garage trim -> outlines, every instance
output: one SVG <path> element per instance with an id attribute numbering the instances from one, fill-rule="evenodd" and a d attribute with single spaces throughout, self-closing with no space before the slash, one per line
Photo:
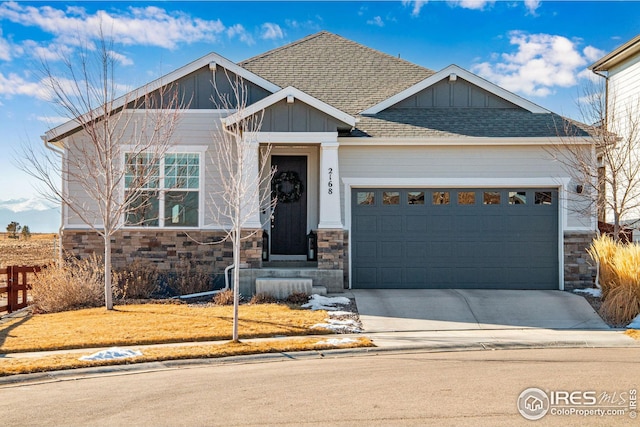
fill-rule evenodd
<path id="1" fill-rule="evenodd" d="M 342 177 L 343 186 L 344 216 L 345 229 L 349 231 L 348 258 L 349 272 L 348 276 L 349 280 L 348 289 L 352 289 L 353 270 L 351 221 L 352 217 L 351 194 L 352 189 L 361 188 L 473 188 L 507 188 L 511 187 L 530 188 L 558 188 L 558 259 L 559 276 L 558 290 L 564 290 L 564 232 L 567 228 L 567 213 L 566 208 L 567 190 L 571 177 L 547 178 L 543 177 L 537 178 L 477 178 L 473 177 L 459 178 L 354 178 Z"/>

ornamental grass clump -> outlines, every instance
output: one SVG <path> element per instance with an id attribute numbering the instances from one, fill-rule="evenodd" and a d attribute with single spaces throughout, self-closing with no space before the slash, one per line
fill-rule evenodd
<path id="1" fill-rule="evenodd" d="M 31 293 L 33 300 L 33 307 L 36 312 L 43 313 L 51 313 L 91 307 L 98 307 L 104 304 L 104 267 L 101 259 L 94 254 L 86 259 L 71 258 L 57 264 L 53 264 L 39 272 L 32 284 Z"/>
<path id="2" fill-rule="evenodd" d="M 599 263 L 599 281 L 602 291 L 602 305 L 600 310 L 603 317 L 612 323 L 618 325 L 626 325 L 640 313 L 640 246 L 636 244 L 623 244 L 615 241 L 607 236 L 599 236 L 591 245 L 589 252 L 593 259 Z"/>
<path id="3" fill-rule="evenodd" d="M 148 262 L 138 259 L 134 259 L 127 267 L 114 273 L 114 296 L 119 299 L 147 299 L 152 297 L 159 289 L 160 275 L 156 266 Z"/>

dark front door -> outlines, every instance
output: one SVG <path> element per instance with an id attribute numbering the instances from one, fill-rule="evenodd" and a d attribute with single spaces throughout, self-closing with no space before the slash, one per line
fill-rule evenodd
<path id="1" fill-rule="evenodd" d="M 272 156 L 272 164 L 276 169 L 272 184 L 272 192 L 278 199 L 272 222 L 271 253 L 275 255 L 306 255 L 307 201 L 307 156 Z"/>

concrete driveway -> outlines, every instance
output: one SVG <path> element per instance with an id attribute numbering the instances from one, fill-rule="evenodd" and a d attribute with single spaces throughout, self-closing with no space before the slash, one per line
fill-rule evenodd
<path id="1" fill-rule="evenodd" d="M 476 330 L 535 328 L 557 329 L 610 329 L 582 296 L 560 291 L 494 290 L 386 290 L 352 290 L 365 332 L 386 332 Z"/>

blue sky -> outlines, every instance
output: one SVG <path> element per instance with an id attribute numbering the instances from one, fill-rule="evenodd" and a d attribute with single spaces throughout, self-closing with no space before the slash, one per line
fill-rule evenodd
<path id="1" fill-rule="evenodd" d="M 92 1 L 80 2 L 48 1 L 30 2 L 0 2 L 0 171 L 0 207 L 18 206 L 18 201 L 38 197 L 28 177 L 13 166 L 10 152 L 24 143 L 38 143 L 45 130 L 61 122 L 39 83 L 40 57 L 56 62 L 55 52 L 73 56 L 79 44 L 96 41 L 99 22 L 108 23 L 119 55 L 118 83 L 130 87 L 139 86 L 213 51 L 233 61 L 239 61 L 280 46 L 321 30 L 326 30 L 437 71 L 454 63 L 555 112 L 576 118 L 581 84 L 593 77 L 585 68 L 603 55 L 637 35 L 640 29 L 640 1 L 485 1 L 481 0 L 431 1 L 319 2 L 247 2 L 170 1 L 158 2 Z"/>

